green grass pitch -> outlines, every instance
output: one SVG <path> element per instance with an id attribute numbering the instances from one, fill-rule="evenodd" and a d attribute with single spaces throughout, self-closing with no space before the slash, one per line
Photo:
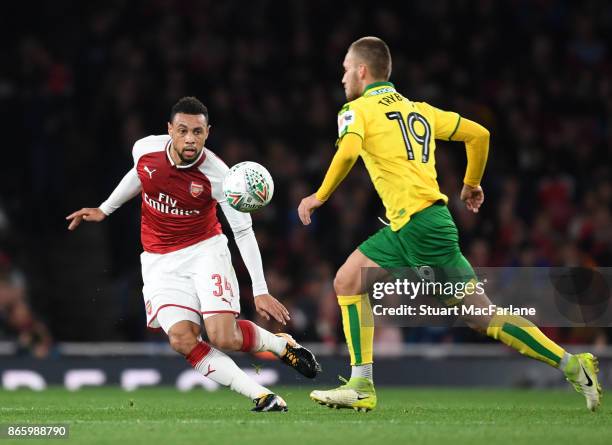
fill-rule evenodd
<path id="1" fill-rule="evenodd" d="M 308 399 L 309 388 L 284 387 L 275 389 L 288 402 L 290 411 L 286 413 L 250 413 L 250 401 L 227 390 L 214 392 L 196 391 L 181 393 L 171 388 L 144 389 L 129 393 L 116 388 L 87 389 L 76 392 L 53 388 L 43 392 L 19 391 L 14 392 L 0 391 L 0 423 L 68 423 L 71 437 L 65 442 L 60 440 L 52 443 L 97 444 L 256 444 L 322 445 L 340 443 L 344 445 L 395 444 L 514 444 L 533 443 L 607 445 L 612 444 L 612 410 L 605 406 L 595 414 L 587 411 L 581 395 L 568 391 L 541 391 L 419 388 L 379 388 L 379 408 L 369 413 L 358 413 L 351 410 L 334 410 L 317 405 Z M 0 439 L 0 445 L 11 443 L 49 443 L 49 440 L 18 440 Z"/>

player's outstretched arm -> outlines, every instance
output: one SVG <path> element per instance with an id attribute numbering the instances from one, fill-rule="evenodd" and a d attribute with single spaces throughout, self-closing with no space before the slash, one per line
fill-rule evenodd
<path id="1" fill-rule="evenodd" d="M 331 195 L 348 174 L 358 158 L 362 145 L 362 141 L 361 137 L 353 133 L 348 133 L 342 139 L 339 144 L 338 149 L 330 165 L 320 188 L 316 193 L 302 199 L 298 207 L 298 214 L 301 221 L 305 226 L 311 224 L 311 216 L 315 209 L 321 206 Z"/>
<path id="2" fill-rule="evenodd" d="M 88 222 L 100 222 L 117 209 L 124 203 L 131 199 L 140 193 L 141 189 L 141 184 L 135 168 L 132 168 L 124 177 L 106 201 L 101 204 L 99 208 L 84 208 L 71 214 L 65 218 L 70 221 L 68 229 L 75 230 L 80 224 L 84 220 Z"/>
<path id="3" fill-rule="evenodd" d="M 66 220 L 70 221 L 68 228 L 68 230 L 74 230 L 80 225 L 83 220 L 89 222 L 100 222 L 104 220 L 107 216 L 98 208 L 84 208 L 75 212 L 74 212 L 66 217 Z"/>

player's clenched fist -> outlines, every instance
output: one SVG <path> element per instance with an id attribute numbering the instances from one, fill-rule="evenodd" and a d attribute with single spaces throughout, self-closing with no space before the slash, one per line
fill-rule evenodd
<path id="1" fill-rule="evenodd" d="M 464 184 L 460 197 L 462 201 L 464 201 L 468 210 L 473 212 L 478 213 L 480 207 L 484 201 L 484 193 L 481 186 L 471 186 L 467 184 Z"/>
<path id="2" fill-rule="evenodd" d="M 90 222 L 100 222 L 104 220 L 107 216 L 98 208 L 84 208 L 71 214 L 66 217 L 66 220 L 70 221 L 68 228 L 69 230 L 73 230 L 77 228 L 83 220 Z"/>

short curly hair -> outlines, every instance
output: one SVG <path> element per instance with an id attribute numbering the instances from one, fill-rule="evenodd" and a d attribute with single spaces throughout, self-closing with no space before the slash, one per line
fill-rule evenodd
<path id="1" fill-rule="evenodd" d="M 181 113 L 193 115 L 203 114 L 206 119 L 206 122 L 209 122 L 208 110 L 206 106 L 199 100 L 195 97 L 191 96 L 187 96 L 182 98 L 175 104 L 173 106 L 170 113 L 170 122 L 172 123 L 176 114 Z"/>

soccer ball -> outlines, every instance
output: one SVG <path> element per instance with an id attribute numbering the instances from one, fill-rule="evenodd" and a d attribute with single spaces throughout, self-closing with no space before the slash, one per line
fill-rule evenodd
<path id="1" fill-rule="evenodd" d="M 255 162 L 250 161 L 246 161 L 234 165 L 228 172 L 223 181 L 223 191 L 229 205 L 240 212 L 252 212 L 261 208 L 268 204 L 272 198 L 274 190 L 274 184 L 271 176 L 267 170 L 261 165 Z"/>

